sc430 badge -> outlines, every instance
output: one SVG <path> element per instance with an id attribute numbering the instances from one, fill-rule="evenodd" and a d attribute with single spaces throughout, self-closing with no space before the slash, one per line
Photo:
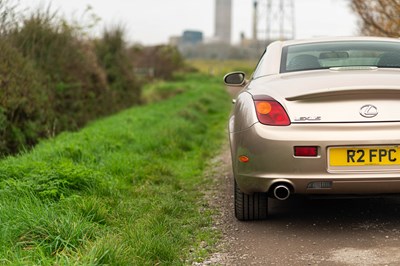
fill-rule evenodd
<path id="1" fill-rule="evenodd" d="M 294 120 L 294 121 L 299 122 L 317 121 L 321 121 L 322 119 L 322 117 L 320 116 L 310 116 L 306 117 L 296 117 Z"/>

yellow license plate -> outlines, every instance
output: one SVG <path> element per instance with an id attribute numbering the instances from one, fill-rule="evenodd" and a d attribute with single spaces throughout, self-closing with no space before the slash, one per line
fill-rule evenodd
<path id="1" fill-rule="evenodd" d="M 347 147 L 329 148 L 329 162 L 330 166 L 383 166 L 400 165 L 400 150 L 398 146 L 377 146 L 375 147 Z"/>

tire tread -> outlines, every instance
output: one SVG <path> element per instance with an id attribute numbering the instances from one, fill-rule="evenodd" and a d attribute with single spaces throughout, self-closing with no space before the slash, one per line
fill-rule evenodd
<path id="1" fill-rule="evenodd" d="M 235 181 L 234 195 L 235 215 L 238 220 L 244 221 L 259 220 L 263 220 L 267 219 L 268 213 L 268 197 L 267 193 L 255 193 L 250 195 L 244 193 L 240 190 Z"/>

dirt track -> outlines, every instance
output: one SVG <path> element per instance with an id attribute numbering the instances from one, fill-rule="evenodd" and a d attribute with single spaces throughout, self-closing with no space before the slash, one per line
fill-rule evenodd
<path id="1" fill-rule="evenodd" d="M 400 197 L 393 197 L 369 199 L 311 200 L 304 198 L 292 198 L 283 202 L 275 200 L 269 200 L 270 219 L 266 221 L 256 222 L 239 222 L 234 218 L 233 207 L 233 189 L 230 156 L 227 146 L 219 160 L 218 167 L 213 177 L 218 180 L 211 201 L 219 213 L 214 222 L 223 232 L 223 239 L 219 248 L 221 251 L 201 265 L 400 265 Z"/>

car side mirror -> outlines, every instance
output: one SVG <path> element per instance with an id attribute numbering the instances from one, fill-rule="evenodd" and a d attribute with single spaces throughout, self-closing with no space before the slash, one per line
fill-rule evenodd
<path id="1" fill-rule="evenodd" d="M 226 74 L 224 77 L 224 82 L 226 85 L 233 86 L 243 86 L 243 85 L 245 82 L 245 73 L 243 72 L 233 72 Z"/>

